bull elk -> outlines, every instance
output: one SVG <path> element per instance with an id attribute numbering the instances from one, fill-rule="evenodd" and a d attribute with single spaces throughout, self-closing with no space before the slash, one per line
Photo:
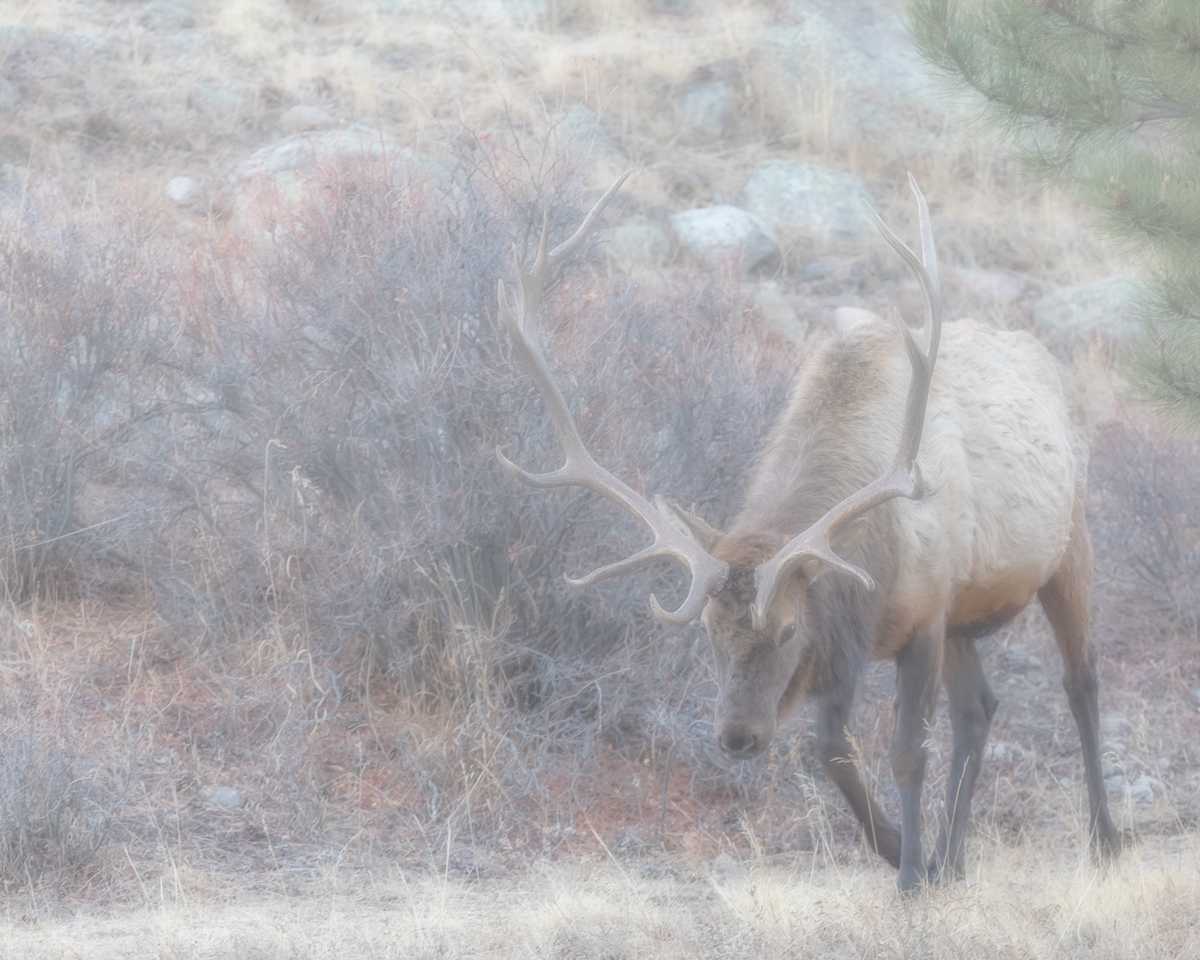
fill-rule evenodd
<path id="1" fill-rule="evenodd" d="M 527 271 L 514 247 L 517 283 L 515 304 L 499 283 L 499 306 L 518 358 L 547 404 L 566 463 L 539 476 L 523 471 L 497 450 L 500 461 L 516 478 L 536 488 L 582 485 L 639 517 L 654 535 L 651 546 L 569 583 L 582 588 L 668 556 L 687 566 L 692 578 L 686 598 L 674 612 L 649 599 L 658 620 L 682 626 L 699 617 L 710 639 L 718 670 L 716 733 L 727 757 L 747 761 L 765 751 L 778 725 L 795 712 L 804 696 L 816 704 L 820 762 L 851 806 L 872 848 L 899 870 L 900 889 L 961 874 L 971 799 L 996 701 L 984 675 L 974 641 L 1008 621 L 1037 595 L 1052 627 L 1064 664 L 1063 682 L 1080 736 L 1090 803 L 1090 844 L 1098 862 L 1116 857 L 1121 842 L 1108 812 L 1099 751 L 1097 686 L 1088 636 L 1092 553 L 1084 512 L 1087 454 L 1085 433 L 1056 360 L 1029 334 L 996 331 L 967 320 L 942 325 L 943 304 L 927 204 L 910 174 L 919 212 L 922 254 L 919 258 L 870 210 L 877 227 L 914 273 L 925 296 L 925 323 L 917 338 L 894 309 L 894 327 L 881 322 L 858 326 L 817 346 L 795 379 L 785 411 L 773 426 L 731 530 L 724 533 L 661 497 L 652 503 L 597 464 L 586 449 L 531 330 L 544 288 L 555 267 L 579 248 L 627 174 L 611 186 L 570 239 L 550 252 L 544 227 L 534 267 Z M 895 730 L 889 756 L 900 799 L 901 819 L 897 828 L 863 784 L 846 729 L 858 677 L 868 660 L 885 658 L 896 661 Z M 928 727 L 941 679 L 947 691 L 953 738 L 950 774 L 939 839 L 927 864 L 922 853 L 920 813 Z"/>

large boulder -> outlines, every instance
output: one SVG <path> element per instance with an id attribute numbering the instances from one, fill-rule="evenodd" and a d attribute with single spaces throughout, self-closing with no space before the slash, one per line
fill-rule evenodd
<path id="1" fill-rule="evenodd" d="M 552 117 L 547 140 L 540 144 L 536 136 L 528 141 L 526 150 L 537 151 L 548 143 L 558 152 L 582 161 L 599 172 L 601 180 L 608 180 L 617 172 L 628 167 L 619 145 L 604 127 L 596 113 L 579 104 L 575 104 L 565 111 Z"/>
<path id="2" fill-rule="evenodd" d="M 602 233 L 602 249 L 609 265 L 623 272 L 638 267 L 654 268 L 662 265 L 669 259 L 671 251 L 669 239 L 662 229 L 653 224 L 627 223 Z"/>
<path id="3" fill-rule="evenodd" d="M 259 149 L 233 168 L 222 189 L 220 203 L 231 216 L 231 222 L 240 229 L 262 227 L 275 239 L 288 231 L 279 214 L 286 209 L 297 209 L 319 197 L 328 195 L 326 182 L 338 179 L 341 171 L 351 169 L 360 164 L 386 164 L 402 177 L 436 175 L 436 163 L 401 146 L 375 127 L 361 123 L 339 129 L 292 134 Z"/>
<path id="4" fill-rule="evenodd" d="M 698 84 L 685 91 L 676 103 L 681 124 L 695 133 L 710 137 L 720 137 L 732 128 L 734 120 L 734 99 L 728 84 L 722 80 L 710 80 Z"/>
<path id="5" fill-rule="evenodd" d="M 336 126 L 336 121 L 324 110 L 317 106 L 309 104 L 298 104 L 281 113 L 279 124 L 287 133 L 302 133 L 310 131 L 327 129 Z"/>
<path id="6" fill-rule="evenodd" d="M 771 229 L 763 220 L 751 213 L 730 205 L 719 205 L 685 211 L 671 217 L 671 226 L 680 242 L 698 262 L 714 270 L 740 261 L 743 270 L 748 270 L 779 250 L 778 243 Z"/>
<path id="7" fill-rule="evenodd" d="M 1065 288 L 1043 297 L 1033 305 L 1032 314 L 1037 330 L 1050 347 L 1061 356 L 1070 357 L 1077 347 L 1098 336 L 1115 341 L 1128 341 L 1137 335 L 1140 329 L 1136 319 L 1136 304 L 1145 292 L 1144 284 L 1121 275 L 1114 275 L 1099 281 Z"/>
<path id="8" fill-rule="evenodd" d="M 796 343 L 803 343 L 806 338 L 806 325 L 800 320 L 792 306 L 784 297 L 775 281 L 766 280 L 759 283 L 742 283 L 741 292 L 747 299 L 754 314 L 763 328 L 781 338 Z"/>
<path id="9" fill-rule="evenodd" d="M 764 162 L 745 185 L 744 192 L 746 208 L 782 234 L 820 239 L 858 241 L 871 234 L 874 227 L 865 210 L 864 201 L 872 197 L 860 178 L 841 171 L 814 167 L 782 159 L 771 159 Z"/>
<path id="10" fill-rule="evenodd" d="M 20 96 L 17 90 L 4 78 L 0 76 L 0 113 L 10 113 L 16 110 L 20 103 Z"/>
<path id="11" fill-rule="evenodd" d="M 308 172 L 324 162 L 335 162 L 341 159 L 358 160 L 380 160 L 386 155 L 395 155 L 394 150 L 377 128 L 358 124 L 343 129 L 311 133 L 297 133 L 283 138 L 256 151 L 236 167 L 233 175 L 235 180 L 244 182 L 295 171 Z"/>
<path id="12" fill-rule="evenodd" d="M 201 198 L 201 191 L 199 183 L 191 177 L 181 175 L 173 178 L 168 182 L 165 191 L 167 197 L 175 204 L 181 207 L 187 207 L 196 204 Z"/>
<path id="13" fill-rule="evenodd" d="M 187 6 L 167 0 L 152 0 L 142 8 L 137 20 L 141 25 L 150 29 L 167 30 L 192 29 L 196 24 L 195 17 Z"/>
<path id="14" fill-rule="evenodd" d="M 794 84 L 807 113 L 827 112 L 828 117 L 812 117 L 830 135 L 850 141 L 865 140 L 889 151 L 898 137 L 911 145 L 941 140 L 944 136 L 943 117 L 957 107 L 935 83 L 932 72 L 919 58 L 899 15 L 882 3 L 850 3 L 845 0 L 791 0 L 787 5 L 790 23 L 774 26 L 764 36 L 766 52 L 779 72 Z"/>

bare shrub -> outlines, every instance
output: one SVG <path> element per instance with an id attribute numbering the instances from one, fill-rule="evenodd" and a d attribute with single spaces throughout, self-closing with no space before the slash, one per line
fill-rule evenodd
<path id="1" fill-rule="evenodd" d="M 530 387 L 507 362 L 495 315 L 495 280 L 508 271 L 507 241 L 534 242 L 542 210 L 573 228 L 587 201 L 570 171 L 555 165 L 530 187 L 513 156 L 457 156 L 439 167 L 364 165 L 326 169 L 306 204 L 274 213 L 275 242 L 242 253 L 252 261 L 237 289 L 220 282 L 215 257 L 202 281 L 214 354 L 206 386 L 245 443 L 218 445 L 222 461 L 208 464 L 256 495 L 213 513 L 226 569 L 219 593 L 226 604 L 236 596 L 264 617 L 292 611 L 286 619 L 329 658 L 370 643 L 412 702 L 430 707 L 495 696 L 521 708 L 563 703 L 551 678 L 574 656 L 596 660 L 636 631 L 646 632 L 645 583 L 620 584 L 592 597 L 569 594 L 558 580 L 561 569 L 624 549 L 640 532 L 635 525 L 596 508 L 588 495 L 565 494 L 534 504 L 497 468 L 493 448 L 520 428 L 525 457 L 553 459 L 552 435 Z M 787 365 L 765 352 L 724 283 L 684 276 L 674 288 L 650 294 L 585 275 L 572 277 L 552 292 L 556 321 L 546 320 L 556 355 L 577 384 L 584 429 L 614 469 L 689 502 L 725 504 L 784 385 Z"/>
<path id="2" fill-rule="evenodd" d="M 0 597 L 9 602 L 23 602 L 49 581 L 96 571 L 80 560 L 118 559 L 108 553 L 118 540 L 110 518 L 94 527 L 81 521 L 77 501 L 88 480 L 116 467 L 113 451 L 158 402 L 145 392 L 144 373 L 152 365 L 163 331 L 155 332 L 163 286 L 143 223 L 129 210 L 114 223 L 101 224 L 67 218 L 49 202 L 20 201 L 4 207 L 0 261 L 8 281 L 0 307 Z"/>
<path id="3" fill-rule="evenodd" d="M 1196 477 L 1200 475 L 1200 443 L 1194 438 L 1168 436 L 1157 430 L 1125 421 L 1110 421 L 1102 426 L 1094 442 L 1089 478 L 1092 512 L 1089 522 L 1097 548 L 1097 585 L 1115 593 L 1119 599 L 1112 612 L 1124 611 L 1135 619 L 1149 606 L 1156 622 L 1165 614 L 1193 635 L 1200 627 L 1200 498 L 1197 494 Z"/>
<path id="4" fill-rule="evenodd" d="M 7 252 L 22 278 L 8 307 L 5 400 L 6 528 L 13 601 L 28 597 L 37 580 L 64 575 L 63 563 L 11 566 L 31 542 L 118 564 L 88 573 L 97 588 L 132 575 L 152 588 L 157 607 L 156 656 L 167 662 L 205 658 L 222 677 L 251 673 L 273 719 L 300 733 L 295 758 L 383 677 L 414 715 L 453 717 L 451 744 L 399 750 L 395 760 L 430 788 L 421 826 L 471 816 L 469 799 L 486 783 L 513 804 L 541 795 L 547 765 L 566 763 L 569 779 L 599 774 L 598 753 L 607 743 L 633 757 L 706 763 L 708 670 L 698 630 L 665 630 L 651 619 L 646 598 L 654 590 L 667 602 L 683 578 L 668 566 L 576 594 L 560 578 L 630 553 L 645 535 L 639 524 L 583 491 L 532 495 L 498 468 L 496 445 L 529 466 L 553 464 L 560 456 L 536 391 L 511 363 L 496 315 L 496 280 L 509 274 L 511 240 L 530 253 L 547 210 L 553 238 L 571 233 L 592 201 L 571 165 L 552 156 L 534 157 L 497 137 L 457 139 L 440 157 L 326 163 L 290 197 L 263 188 L 232 231 L 183 243 L 131 221 L 124 234 L 73 225 L 30 241 L 10 222 Z M 648 493 L 665 492 L 721 525 L 799 357 L 761 334 L 740 299 L 738 278 L 678 273 L 646 287 L 593 274 L 585 251 L 548 292 L 542 331 L 588 442 L 603 463 Z M 60 416 L 36 415 L 68 403 Z"/>
<path id="5" fill-rule="evenodd" d="M 99 768 L 95 761 L 85 758 L 70 737 L 27 720 L 23 723 L 0 720 L 0 734 L 6 746 L 0 757 L 0 882 L 5 890 L 31 888 L 48 881 L 67 883 L 86 879 L 100 867 L 100 855 L 124 798 L 127 777 Z"/>

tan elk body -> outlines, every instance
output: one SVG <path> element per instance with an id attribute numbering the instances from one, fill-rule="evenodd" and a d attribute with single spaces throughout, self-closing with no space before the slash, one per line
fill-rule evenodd
<path id="1" fill-rule="evenodd" d="M 896 499 L 872 509 L 863 543 L 853 559 L 872 575 L 883 611 L 869 648 L 873 659 L 892 658 L 916 630 L 944 620 L 948 631 L 979 631 L 998 625 L 1023 608 L 1058 568 L 1070 543 L 1076 507 L 1085 486 L 1087 449 L 1083 426 L 1074 419 L 1058 363 L 1029 334 L 998 332 L 969 320 L 945 326 L 930 388 L 918 465 L 925 487 L 922 500 Z M 894 328 L 882 324 L 858 326 L 845 337 L 821 344 L 799 373 L 788 406 L 775 425 L 730 533 L 719 537 L 692 534 L 709 553 L 731 564 L 731 577 L 713 599 L 721 601 L 749 576 L 745 597 L 709 604 L 702 617 L 709 632 L 729 630 L 730 607 L 744 613 L 753 599 L 752 570 L 818 519 L 833 505 L 887 470 L 899 441 L 910 365 Z M 780 705 L 781 721 L 799 704 L 791 695 Z M 807 686 L 798 675 L 792 692 L 798 694 Z M 1033 448 L 1027 438 L 1031 434 L 1041 439 Z M 759 540 L 769 552 L 753 549 Z"/>
<path id="2" fill-rule="evenodd" d="M 927 313 L 921 347 L 903 322 L 862 324 L 817 348 L 797 375 L 787 407 L 772 430 L 732 527 L 725 534 L 661 498 L 656 507 L 595 463 L 586 450 L 528 329 L 550 270 L 579 245 L 624 177 L 607 192 L 571 240 L 547 254 L 545 237 L 531 273 L 517 263 L 519 287 L 515 311 L 501 286 L 501 308 L 519 356 L 547 402 L 568 462 L 557 471 L 535 477 L 500 459 L 517 477 L 535 486 L 584 485 L 639 516 L 655 535 L 651 547 L 573 583 L 582 587 L 668 555 L 688 565 L 693 575 L 688 597 L 674 613 L 651 606 L 663 621 L 680 625 L 701 616 L 718 664 L 717 736 L 722 750 L 732 758 L 749 759 L 765 751 L 777 727 L 806 700 L 815 703 L 822 765 L 847 798 L 874 849 L 899 868 L 901 889 L 911 889 L 927 878 L 960 874 L 971 798 L 996 701 L 983 674 L 974 640 L 1002 625 L 1038 594 L 1064 659 L 1064 683 L 1081 738 L 1089 794 L 1092 847 L 1098 857 L 1114 856 L 1120 843 L 1108 813 L 1100 768 L 1097 689 L 1087 639 L 1092 556 L 1084 514 L 1088 442 L 1059 365 L 1033 337 L 964 321 L 943 325 L 940 287 L 927 208 L 914 182 L 923 228 L 920 260 L 876 218 L 877 225 L 913 270 L 926 295 Z M 864 787 L 846 729 L 857 679 L 867 661 L 886 658 L 897 662 L 896 726 L 890 758 L 901 799 L 901 823 L 895 826 Z M 924 863 L 919 825 L 927 730 L 940 683 L 946 688 L 954 734 L 945 814 L 932 859 Z"/>

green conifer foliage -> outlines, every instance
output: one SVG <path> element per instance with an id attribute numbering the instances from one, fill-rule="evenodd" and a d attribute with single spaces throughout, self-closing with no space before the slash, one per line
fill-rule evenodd
<path id="1" fill-rule="evenodd" d="M 1097 213 L 1097 224 L 1108 235 L 1126 244 L 1143 268 L 1152 290 L 1139 307 L 1148 335 L 1127 359 L 1128 378 L 1168 423 L 1200 430 L 1200 0 L 911 0 L 908 21 L 920 53 L 953 83 L 977 93 L 981 100 L 981 118 L 1012 143 L 1030 169 L 1044 178 L 1072 183 Z"/>

